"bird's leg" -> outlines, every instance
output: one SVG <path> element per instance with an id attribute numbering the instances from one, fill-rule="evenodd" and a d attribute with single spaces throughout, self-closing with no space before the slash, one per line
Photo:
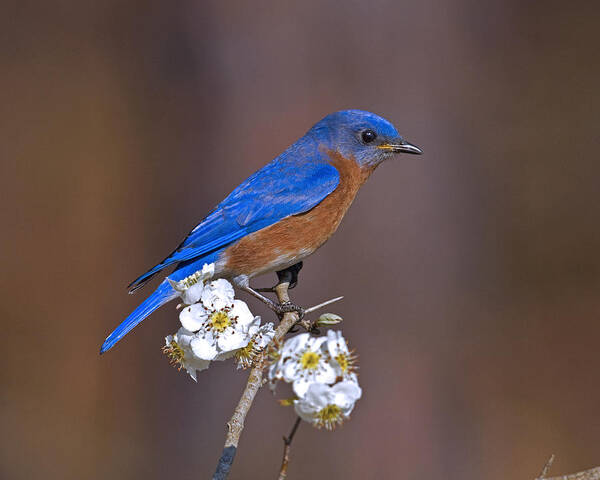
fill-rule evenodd
<path id="1" fill-rule="evenodd" d="M 272 289 L 276 289 L 279 284 L 288 283 L 288 289 L 292 289 L 296 287 L 298 282 L 298 275 L 303 266 L 303 262 L 301 261 L 283 270 L 276 272 L 278 279 L 278 284 Z M 303 319 L 305 312 L 303 308 L 289 301 L 287 301 L 279 305 L 283 312 L 297 312 L 299 316 L 299 322 Z"/>
<path id="2" fill-rule="evenodd" d="M 233 282 L 237 287 L 258 299 L 264 303 L 280 317 L 282 317 L 284 313 L 293 312 L 297 312 L 300 320 L 303 318 L 305 309 L 289 301 L 281 304 L 277 303 L 266 297 L 249 286 L 249 277 L 245 275 L 241 275 L 233 278 Z M 302 268 L 301 261 L 299 266 L 295 265 L 277 273 L 279 280 L 278 284 L 273 288 L 273 292 L 277 286 L 283 283 L 287 283 L 291 280 L 297 282 L 297 273 Z M 293 268 L 296 267 L 295 271 L 289 272 L 287 271 Z"/>
<path id="3" fill-rule="evenodd" d="M 271 309 L 277 312 L 278 304 L 260 293 L 249 286 L 249 282 L 247 276 L 238 276 L 233 279 L 234 285 L 243 291 L 253 296 L 267 305 Z M 261 289 L 262 292 L 267 289 Z"/>
<path id="4" fill-rule="evenodd" d="M 285 269 L 276 272 L 278 277 L 278 284 L 286 282 L 290 283 L 289 284 L 288 289 L 292 289 L 296 287 L 298 283 L 298 277 L 299 273 L 303 266 L 303 262 L 301 261 Z"/>
<path id="5" fill-rule="evenodd" d="M 303 262 L 301 261 L 285 269 L 276 272 L 278 279 L 278 283 L 273 287 L 259 288 L 255 290 L 258 292 L 265 292 L 274 293 L 277 285 L 287 282 L 289 284 L 288 289 L 292 289 L 296 287 L 298 283 L 298 275 L 303 266 Z"/>

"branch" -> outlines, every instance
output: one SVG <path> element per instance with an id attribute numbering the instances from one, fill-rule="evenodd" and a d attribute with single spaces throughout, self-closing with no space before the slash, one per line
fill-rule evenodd
<path id="1" fill-rule="evenodd" d="M 595 468 L 571 474 L 561 476 L 549 477 L 546 476 L 554 460 L 555 456 L 553 454 L 546 463 L 539 477 L 536 478 L 536 480 L 600 480 L 600 467 Z"/>
<path id="2" fill-rule="evenodd" d="M 287 470 L 289 462 L 289 457 L 291 446 L 292 441 L 296 432 L 301 421 L 301 417 L 297 417 L 297 418 L 288 437 L 283 437 L 284 445 L 284 449 L 282 463 L 279 475 L 278 480 L 284 480 L 287 476 Z"/>
<path id="3" fill-rule="evenodd" d="M 226 479 L 233 463 L 235 456 L 240 436 L 244 427 L 244 421 L 256 395 L 263 383 L 263 371 L 266 365 L 266 349 L 256 360 L 255 366 L 251 369 L 246 386 L 237 406 L 230 420 L 227 425 L 228 430 L 223 451 L 218 463 L 216 471 L 212 480 L 222 480 Z M 277 344 L 281 341 L 288 332 L 298 321 L 299 317 L 297 312 L 289 312 L 284 314 L 280 323 L 276 329 L 272 343 Z M 285 282 L 277 285 L 274 289 L 277 295 L 279 303 L 290 302 L 288 291 L 289 283 Z"/>
<path id="4" fill-rule="evenodd" d="M 308 308 L 304 310 L 305 315 L 313 312 L 325 306 L 329 305 L 333 303 L 341 300 L 345 297 L 342 296 L 338 296 L 340 297 L 337 297 L 321 303 L 312 307 Z"/>

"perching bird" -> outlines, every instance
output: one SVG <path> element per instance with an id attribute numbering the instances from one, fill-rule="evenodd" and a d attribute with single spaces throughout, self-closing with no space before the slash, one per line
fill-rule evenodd
<path id="1" fill-rule="evenodd" d="M 397 153 L 422 154 L 420 149 L 404 140 L 390 122 L 372 113 L 358 110 L 347 110 L 330 114 L 313 126 L 306 134 L 279 156 L 247 179 L 240 185 L 191 231 L 178 248 L 160 263 L 129 284 L 131 294 L 165 268 L 175 265 L 174 271 L 110 334 L 101 347 L 101 354 L 108 350 L 134 327 L 162 305 L 178 296 L 168 280 L 179 281 L 202 269 L 204 264 L 215 263 L 215 278 L 228 278 L 239 288 L 261 299 L 275 310 L 281 312 L 282 308 L 250 287 L 249 279 L 263 273 L 290 269 L 295 278 L 303 260 L 325 243 L 336 230 L 359 189 L 377 166 Z"/>

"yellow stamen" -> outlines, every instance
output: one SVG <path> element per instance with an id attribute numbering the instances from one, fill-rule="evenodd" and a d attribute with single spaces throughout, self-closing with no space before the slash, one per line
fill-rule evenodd
<path id="1" fill-rule="evenodd" d="M 182 348 L 175 340 L 171 340 L 169 344 L 162 347 L 163 352 L 169 359 L 170 364 L 177 367 L 180 371 L 183 365 L 184 356 L 184 352 Z"/>
<path id="2" fill-rule="evenodd" d="M 345 354 L 341 353 L 335 357 L 336 362 L 337 361 L 341 368 L 343 373 L 347 372 L 350 365 L 349 359 Z"/>
<path id="3" fill-rule="evenodd" d="M 235 354 L 236 359 L 240 362 L 241 366 L 245 369 L 251 366 L 256 355 L 256 352 L 254 340 L 250 340 L 250 342 L 244 347 L 238 350 Z"/>
<path id="4" fill-rule="evenodd" d="M 177 285 L 182 289 L 186 289 L 189 288 L 199 282 L 204 276 L 202 272 L 203 271 L 198 271 L 180 281 Z"/>
<path id="5" fill-rule="evenodd" d="M 338 343 L 338 350 L 340 353 L 333 358 L 339 365 L 342 371 L 342 374 L 346 374 L 357 371 L 357 358 L 353 351 L 347 352 L 341 351 L 340 345 Z"/>
<path id="6" fill-rule="evenodd" d="M 232 323 L 227 313 L 223 311 L 217 311 L 212 314 L 209 319 L 209 323 L 211 324 L 212 328 L 218 332 L 224 331 Z"/>
<path id="7" fill-rule="evenodd" d="M 303 369 L 308 370 L 313 370 L 317 368 L 319 364 L 319 362 L 321 355 L 311 351 L 306 351 L 302 356 L 300 360 L 301 365 Z"/>
<path id="8" fill-rule="evenodd" d="M 319 428 L 324 427 L 329 430 L 332 430 L 337 424 L 341 424 L 343 421 L 342 415 L 342 411 L 340 407 L 334 404 L 329 404 L 318 412 L 316 415 L 317 419 L 317 425 Z"/>

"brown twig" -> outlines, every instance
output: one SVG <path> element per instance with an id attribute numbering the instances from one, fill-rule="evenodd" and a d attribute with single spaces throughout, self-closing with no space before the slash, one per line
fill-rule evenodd
<path id="1" fill-rule="evenodd" d="M 547 461 L 544 466 L 540 474 L 539 479 L 545 479 L 550 468 L 551 468 L 553 461 L 554 463 L 555 456 L 556 455 L 552 454 Z"/>
<path id="2" fill-rule="evenodd" d="M 251 406 L 257 392 L 262 385 L 263 370 L 264 370 L 266 358 L 264 353 L 258 357 L 255 365 L 250 372 L 246 387 L 238 404 L 228 424 L 228 433 L 226 438 L 225 447 L 232 446 L 237 447 L 241 433 L 243 429 L 246 415 Z M 274 334 L 273 343 L 278 344 L 299 319 L 297 312 L 287 312 L 283 317 Z M 288 287 L 289 283 L 283 283 L 276 286 L 275 289 L 280 303 L 289 302 Z"/>
<path id="3" fill-rule="evenodd" d="M 262 353 L 257 359 L 254 367 L 251 369 L 245 389 L 231 418 L 227 425 L 228 430 L 223 451 L 218 463 L 216 471 L 212 480 L 222 480 L 226 479 L 233 463 L 240 436 L 244 427 L 244 421 L 256 395 L 263 383 L 263 371 L 266 365 L 266 354 Z M 279 325 L 276 329 L 272 343 L 276 344 L 280 343 L 289 330 L 298 322 L 299 317 L 297 312 L 289 312 L 284 314 Z M 274 289 L 277 295 L 279 303 L 290 302 L 288 291 L 289 283 L 285 282 L 277 285 Z"/>
<path id="4" fill-rule="evenodd" d="M 279 474 L 278 480 L 284 480 L 287 476 L 287 470 L 289 462 L 289 456 L 291 448 L 291 444 L 295 434 L 301 421 L 301 417 L 297 417 L 290 433 L 288 437 L 283 436 L 284 448 L 282 462 Z"/>
<path id="5" fill-rule="evenodd" d="M 536 478 L 536 480 L 600 480 L 600 467 L 595 468 L 571 474 L 561 476 L 549 477 L 546 476 L 556 456 L 552 455 L 546 463 L 539 477 Z"/>

